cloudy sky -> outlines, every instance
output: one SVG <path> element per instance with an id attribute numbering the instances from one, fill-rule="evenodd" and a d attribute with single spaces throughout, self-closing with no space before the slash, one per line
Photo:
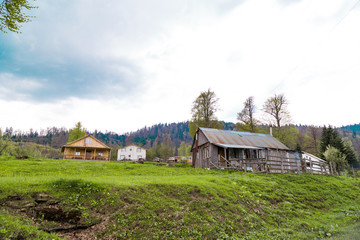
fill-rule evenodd
<path id="1" fill-rule="evenodd" d="M 329 124 L 337 126 L 360 123 L 360 115 L 356 105 L 360 102 L 360 5 L 359 0 L 210 0 L 77 0 L 39 1 L 35 2 L 40 8 L 30 11 L 36 18 L 22 27 L 22 34 L 0 33 L 0 127 L 27 130 L 31 128 L 40 130 L 50 126 L 72 128 L 78 120 L 89 130 L 112 131 L 122 133 L 159 123 L 179 122 L 189 120 L 192 103 L 199 94 L 209 88 L 216 92 L 221 110 L 216 115 L 221 120 L 236 122 L 236 115 L 243 107 L 243 103 L 247 97 L 254 96 L 258 111 L 258 118 L 266 119 L 261 110 L 264 101 L 275 94 L 284 93 L 290 103 L 288 107 L 294 124 Z"/>

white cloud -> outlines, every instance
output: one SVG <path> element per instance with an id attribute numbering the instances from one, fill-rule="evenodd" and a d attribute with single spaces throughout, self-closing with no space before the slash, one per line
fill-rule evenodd
<path id="1" fill-rule="evenodd" d="M 349 12 L 356 1 L 293 1 L 291 5 L 276 1 L 245 1 L 238 5 L 233 1 L 227 1 L 222 5 L 216 1 L 185 2 L 180 1 L 118 1 L 114 2 L 80 1 L 61 4 L 50 2 L 41 2 L 37 19 L 32 23 L 26 24 L 22 35 L 16 35 L 14 44 L 20 49 L 25 48 L 45 63 L 50 56 L 53 64 L 71 64 L 76 71 L 77 64 L 89 61 L 94 63 L 86 66 L 106 66 L 106 73 L 97 77 L 99 86 L 106 85 L 109 94 L 90 92 L 87 97 L 69 94 L 51 103 L 43 102 L 9 102 L 3 96 L 2 105 L 7 117 L 0 120 L 0 127 L 11 126 L 23 129 L 56 126 L 72 127 L 79 120 L 89 129 L 109 130 L 121 133 L 161 122 L 176 122 L 190 119 L 191 104 L 201 91 L 212 88 L 220 99 L 221 110 L 218 114 L 219 119 L 236 122 L 236 113 L 242 109 L 244 100 L 253 95 L 259 111 L 266 99 L 276 93 L 284 93 L 290 102 L 289 109 L 294 123 L 309 124 L 331 124 L 338 125 L 356 123 L 360 117 L 353 109 L 353 104 L 360 101 L 356 91 L 360 72 L 358 65 L 360 61 L 360 32 L 356 30 L 360 18 L 358 7 Z M 25 94 L 44 89 L 40 80 L 33 78 L 16 81 L 18 85 L 22 80 L 23 91 L 14 91 L 18 94 Z M 84 89 L 92 76 L 89 68 L 89 75 L 75 75 L 84 82 Z M 10 87 L 0 88 L 0 95 L 9 95 Z M 19 110 L 30 117 L 25 121 L 21 120 Z M 0 77 L 7 73 L 0 73 Z"/>

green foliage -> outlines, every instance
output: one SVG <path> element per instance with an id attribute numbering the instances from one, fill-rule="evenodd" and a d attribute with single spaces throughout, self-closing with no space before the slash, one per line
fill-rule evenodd
<path id="1" fill-rule="evenodd" d="M 7 30 L 18 33 L 22 25 L 21 24 L 23 23 L 30 22 L 32 17 L 23 12 L 25 11 L 23 10 L 30 10 L 38 7 L 30 5 L 29 0 L 3 0 L 0 4 L 0 31 L 5 32 L 6 34 Z"/>
<path id="2" fill-rule="evenodd" d="M 173 147 L 173 144 L 171 140 L 170 135 L 166 133 L 161 137 L 163 138 L 161 144 L 159 138 L 156 140 L 152 148 L 150 148 L 147 152 L 147 159 L 150 160 L 154 160 L 155 158 L 159 158 L 164 160 L 168 160 L 168 158 L 174 155 L 175 151 L 175 147 Z"/>
<path id="3" fill-rule="evenodd" d="M 329 145 L 337 149 L 342 152 L 344 147 L 342 141 L 337 132 L 336 129 L 335 129 L 330 126 L 328 127 L 324 126 L 322 133 L 320 145 L 320 154 L 323 155 L 323 154 L 327 149 Z"/>
<path id="4" fill-rule="evenodd" d="M 168 167 L 164 164 L 147 163 L 139 164 L 124 162 L 87 162 L 64 160 L 43 160 L 35 159 L 18 161 L 2 157 L 0 161 L 0 202 L 12 195 L 30 196 L 37 192 L 45 192 L 55 197 L 65 209 L 78 209 L 82 211 L 83 216 L 89 218 L 100 216 L 105 220 L 104 228 L 90 228 L 80 234 L 90 233 L 100 239 L 256 239 L 315 239 L 337 236 L 343 228 L 355 223 L 358 216 L 360 193 L 360 179 L 356 178 L 314 175 L 291 175 L 281 174 L 267 175 L 241 174 L 237 172 L 176 167 Z M 15 236 L 17 230 L 24 226 L 31 226 L 34 220 L 22 218 L 17 228 L 5 228 L 7 236 Z M 52 239 L 37 236 L 25 238 L 35 238 Z M 9 213 L 3 213 L 8 218 L 12 218 Z"/>
<path id="5" fill-rule="evenodd" d="M 327 161 L 331 162 L 336 164 L 336 169 L 338 172 L 346 170 L 345 169 L 345 168 L 347 165 L 346 157 L 341 151 L 330 145 L 328 145 L 328 146 L 325 152 L 324 151 L 324 156 Z"/>
<path id="6" fill-rule="evenodd" d="M 191 146 L 186 144 L 185 142 L 181 142 L 180 147 L 178 149 L 178 155 L 181 156 L 190 156 L 191 154 L 190 155 Z"/>
<path id="7" fill-rule="evenodd" d="M 357 153 L 355 151 L 352 145 L 352 143 L 348 137 L 346 137 L 342 139 L 342 141 L 344 146 L 343 153 L 345 154 L 347 162 L 351 165 L 353 165 L 359 162 L 358 159 Z"/>
<path id="8" fill-rule="evenodd" d="M 0 128 L 0 156 L 3 155 L 7 155 L 8 151 L 9 148 L 11 144 L 11 140 L 10 140 L 9 136 L 3 136 L 3 134 Z"/>
<path id="9" fill-rule="evenodd" d="M 288 147 L 291 149 L 295 150 L 298 143 L 298 140 L 299 132 L 295 127 L 290 125 L 285 125 L 287 126 L 282 126 L 281 128 L 277 128 L 273 129 L 273 136 L 283 143 Z"/>
<path id="10" fill-rule="evenodd" d="M 68 143 L 69 143 L 85 136 L 86 134 L 86 132 L 81 123 L 82 122 L 78 122 L 78 124 L 77 122 L 74 128 L 69 130 L 69 136 Z"/>
<path id="11" fill-rule="evenodd" d="M 342 155 L 345 159 L 347 163 L 352 165 L 358 162 L 358 157 L 354 149 L 353 149 L 351 141 L 347 138 L 345 138 L 341 139 L 336 129 L 335 129 L 330 126 L 328 127 L 324 126 L 322 133 L 320 145 L 320 153 L 321 153 L 323 157 L 329 146 L 336 148 Z M 341 160 L 338 161 L 342 162 Z M 340 165 L 343 166 L 343 164 Z"/>
<path id="12" fill-rule="evenodd" d="M 4 211 L 0 211 L 0 239 L 55 239 L 61 239 L 55 234 L 51 234 L 37 229 L 37 227 L 32 224 L 30 220 L 25 220 L 22 217 L 12 216 L 8 213 Z"/>

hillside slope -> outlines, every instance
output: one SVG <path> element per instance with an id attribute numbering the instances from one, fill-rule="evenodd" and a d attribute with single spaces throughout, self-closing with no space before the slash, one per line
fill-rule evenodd
<path id="1" fill-rule="evenodd" d="M 31 159 L 22 161 L 0 157 L 0 238 L 21 239 L 37 238 L 44 239 L 59 239 L 63 237 L 69 239 L 255 239 L 303 239 L 328 237 L 340 234 L 343 228 L 351 226 L 360 220 L 360 179 L 345 177 L 301 175 L 258 175 L 233 172 L 190 168 L 186 165 L 175 165 L 171 167 L 161 164 L 146 163 L 140 164 L 117 162 L 101 162 Z"/>

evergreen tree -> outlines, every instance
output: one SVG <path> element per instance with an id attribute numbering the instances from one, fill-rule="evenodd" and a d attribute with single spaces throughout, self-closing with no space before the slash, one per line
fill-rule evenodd
<path id="1" fill-rule="evenodd" d="M 328 127 L 324 126 L 322 133 L 320 145 L 320 153 L 322 158 L 324 158 L 324 152 L 327 150 L 328 146 L 331 146 L 337 149 L 341 152 L 342 152 L 344 151 L 344 147 L 343 143 L 336 130 L 330 126 Z"/>
<path id="2" fill-rule="evenodd" d="M 358 157 L 353 147 L 352 148 L 352 143 L 349 138 L 345 137 L 347 138 L 343 138 L 342 141 L 344 145 L 344 149 L 343 152 L 346 156 L 346 158 L 347 162 L 351 165 L 358 163 Z"/>
<path id="3" fill-rule="evenodd" d="M 68 143 L 69 143 L 85 136 L 86 135 L 86 131 L 85 130 L 82 126 L 81 122 L 80 122 L 76 123 L 76 124 L 74 128 L 69 130 L 69 136 Z"/>

